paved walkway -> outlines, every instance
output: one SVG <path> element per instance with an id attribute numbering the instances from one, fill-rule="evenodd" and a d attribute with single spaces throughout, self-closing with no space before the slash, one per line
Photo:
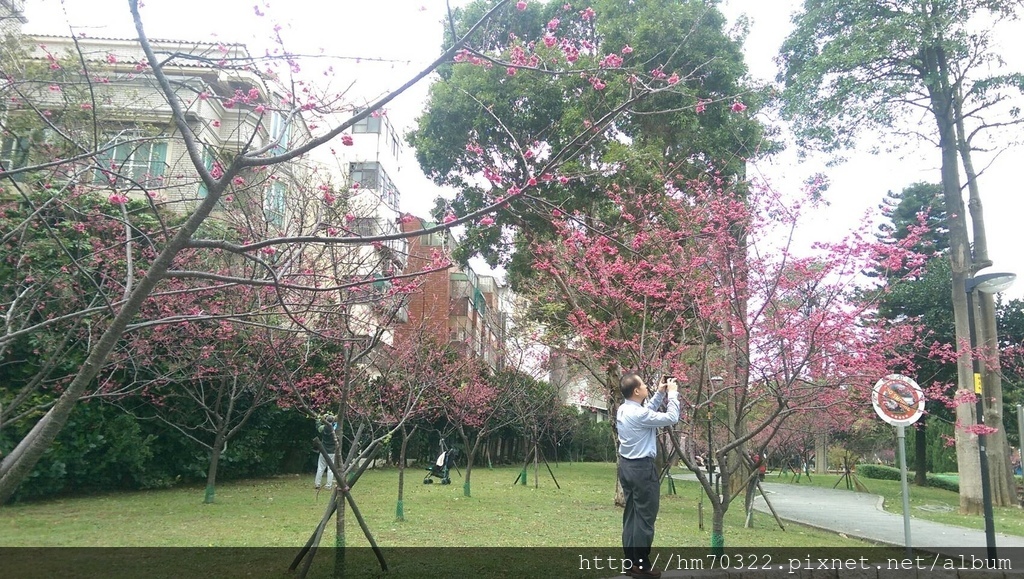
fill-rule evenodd
<path id="1" fill-rule="evenodd" d="M 823 488 L 807 485 L 772 482 L 772 475 L 768 475 L 762 487 L 774 510 L 782 519 L 880 544 L 906 546 L 903 515 L 886 512 L 882 509 L 883 499 L 877 495 L 840 489 Z M 913 512 L 910 521 L 910 544 L 916 550 L 953 556 L 965 553 L 984 553 L 986 542 L 985 531 L 931 522 L 914 517 Z M 1013 569 L 1024 569 L 1024 537 L 996 534 L 997 557 L 1013 559 Z M 771 516 L 763 497 L 758 494 L 754 509 Z M 675 479 L 696 480 L 694 474 L 672 474 Z M 742 496 L 733 503 L 733 508 L 742 508 Z"/>

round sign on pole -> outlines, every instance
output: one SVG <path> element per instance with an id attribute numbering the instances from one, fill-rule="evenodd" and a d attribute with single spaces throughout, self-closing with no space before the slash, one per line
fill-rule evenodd
<path id="1" fill-rule="evenodd" d="M 911 378 L 896 374 L 891 374 L 881 379 L 875 384 L 872 394 L 872 403 L 875 411 L 884 421 L 894 426 L 908 426 L 913 424 L 924 414 L 925 398 L 923 391 L 917 383 Z"/>

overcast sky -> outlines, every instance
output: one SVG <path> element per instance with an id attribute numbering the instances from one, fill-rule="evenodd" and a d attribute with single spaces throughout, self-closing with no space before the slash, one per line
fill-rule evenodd
<path id="1" fill-rule="evenodd" d="M 325 55 L 321 60 L 356 82 L 353 90 L 369 98 L 402 83 L 434 58 L 440 45 L 444 3 L 440 0 L 274 0 L 145 0 L 142 14 L 148 35 L 154 38 L 245 42 L 255 54 L 270 46 L 271 26 L 281 24 L 281 34 L 291 51 Z M 916 181 L 938 182 L 938 151 L 926 143 L 903 150 L 900 155 L 874 155 L 852 151 L 847 162 L 827 168 L 823 158 L 798 163 L 793 149 L 773 159 L 759 161 L 750 174 L 770 180 L 778 188 L 793 188 L 815 172 L 825 172 L 832 184 L 826 195 L 832 206 L 813 218 L 813 227 L 804 228 L 801 238 L 806 244 L 815 239 L 836 240 L 876 207 L 888 190 L 898 191 Z M 988 168 L 980 179 L 991 254 L 997 270 L 1024 273 L 1024 255 L 1016 234 L 1022 228 L 1018 221 L 1024 203 L 1016 169 L 1024 164 L 1020 147 L 1002 152 L 996 157 L 980 155 L 976 165 Z M 130 37 L 135 34 L 126 0 L 27 0 L 28 33 L 68 34 L 69 22 L 88 36 Z M 725 0 L 721 8 L 731 20 L 743 12 L 753 20 L 746 47 L 746 58 L 752 77 L 773 79 L 777 71 L 773 58 L 790 28 L 789 17 L 801 3 L 796 0 Z M 422 176 L 412 156 L 407 154 L 401 171 L 393 177 L 401 190 L 404 210 L 425 216 L 440 191 Z M 401 131 L 409 127 L 421 110 L 427 86 L 423 83 L 391 104 L 388 115 Z M 1017 71 L 1024 69 L 1024 26 L 1018 23 L 1003 33 L 1001 53 Z M 1024 296 L 1024 279 L 1006 294 L 1011 297 Z M 873 143 L 870 136 L 865 136 L 863 150 Z"/>

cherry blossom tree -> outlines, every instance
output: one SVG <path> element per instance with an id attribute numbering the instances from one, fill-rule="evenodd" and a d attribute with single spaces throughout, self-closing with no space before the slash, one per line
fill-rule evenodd
<path id="1" fill-rule="evenodd" d="M 690 440 L 704 440 L 721 477 L 718 485 L 684 451 L 678 457 L 695 472 L 713 506 L 712 547 L 724 547 L 724 513 L 755 474 L 743 460 L 756 440 L 762 450 L 788 418 L 799 412 L 870 413 L 869 388 L 898 360 L 900 346 L 915 339 L 913 324 L 891 324 L 875 315 L 872 304 L 883 287 L 874 287 L 860 273 L 876 259 L 894 269 L 913 270 L 923 259 L 909 250 L 914 240 L 883 244 L 854 237 L 841 244 L 817 246 L 811 256 L 801 257 L 776 240 L 786 239 L 796 225 L 802 203 L 784 199 L 766 186 L 750 185 L 742 194 L 714 174 L 700 180 L 674 179 L 675 171 L 666 169 L 664 181 L 649 188 L 612 187 L 606 193 L 615 208 L 600 215 L 554 213 L 559 241 L 536 247 L 536 267 L 554 279 L 546 308 L 554 341 L 571 344 L 604 381 L 612 410 L 619 405 L 616 376 L 624 369 L 638 369 L 649 383 L 667 374 L 679 377 L 684 409 L 683 431 Z"/>
<path id="2" fill-rule="evenodd" d="M 101 374 L 103 385 L 96 394 L 107 397 L 138 418 L 164 422 L 207 450 L 210 456 L 204 502 L 213 503 L 219 462 L 231 442 L 242 430 L 256 409 L 288 396 L 282 387 L 289 382 L 289 366 L 294 366 L 294 354 L 302 351 L 302 339 L 293 332 L 279 330 L 272 324 L 233 319 L 236 311 L 260 311 L 259 305 L 250 302 L 275 303 L 273 290 L 244 287 L 221 290 L 189 291 L 185 284 L 170 282 L 167 287 L 175 296 L 147 303 L 142 312 L 146 318 L 153 320 L 204 310 L 195 320 L 178 323 L 152 323 L 127 332 L 128 343 L 124 357 L 114 355 Z"/>

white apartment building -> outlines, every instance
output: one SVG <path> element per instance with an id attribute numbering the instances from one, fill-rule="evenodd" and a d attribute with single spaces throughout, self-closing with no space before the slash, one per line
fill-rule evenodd
<path id="1" fill-rule="evenodd" d="M 55 149 L 82 143 L 99 154 L 61 165 L 67 182 L 89 183 L 92 187 L 133 198 L 149 197 L 173 212 L 186 213 L 208 195 L 188 154 L 183 138 L 137 40 L 33 35 L 22 37 L 26 68 L 36 68 L 4 96 L 9 105 L 0 117 L 0 162 L 7 172 L 47 161 Z M 389 175 L 397 172 L 400 140 L 384 115 L 371 114 L 326 146 L 336 154 L 326 156 L 305 155 L 286 162 L 244 170 L 223 195 L 219 210 L 206 221 L 213 228 L 250 231 L 262 238 L 311 235 L 376 237 L 398 233 L 399 193 Z M 244 45 L 154 39 L 153 50 L 168 63 L 163 68 L 192 135 L 201 148 L 202 162 L 214 175 L 238 153 L 271 158 L 306 142 L 313 136 L 302 111 L 268 81 Z M 327 245 L 294 259 L 294 268 L 313 268 L 338 282 L 365 280 L 372 291 L 338 292 L 337 304 L 347 309 L 347 332 L 371 336 L 384 326 L 384 342 L 394 339 L 390 326 L 406 314 L 383 281 L 374 281 L 405 269 L 407 248 L 403 240 L 368 241 L 360 244 Z M 39 122 L 40 114 L 57 121 L 50 128 Z"/>

